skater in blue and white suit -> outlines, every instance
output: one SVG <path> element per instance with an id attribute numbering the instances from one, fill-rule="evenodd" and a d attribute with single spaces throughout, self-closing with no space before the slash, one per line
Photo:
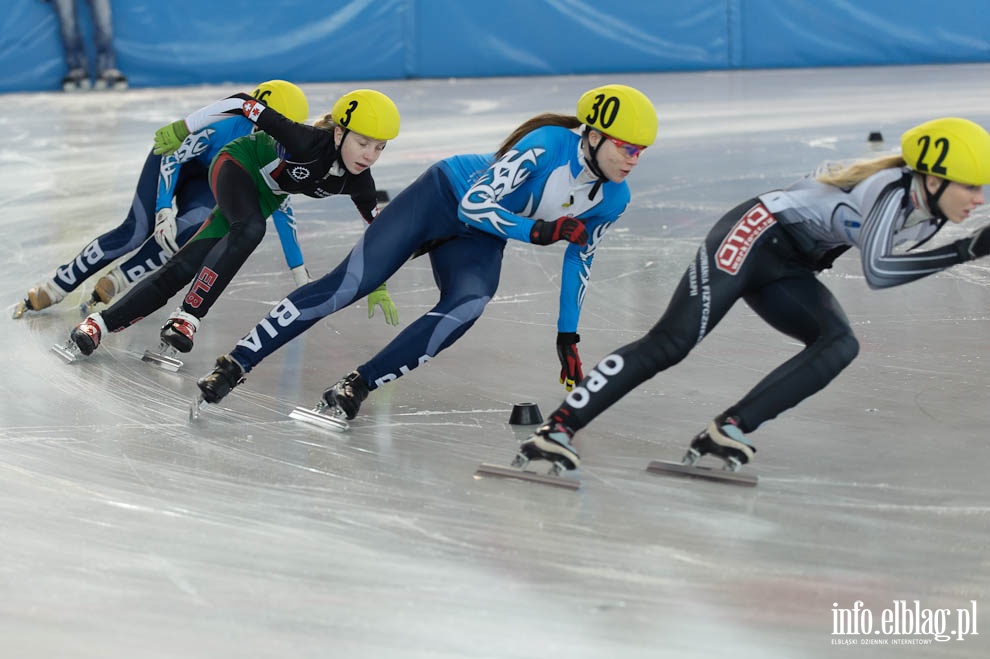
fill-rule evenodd
<path id="1" fill-rule="evenodd" d="M 638 163 L 641 152 L 655 141 L 658 122 L 653 104 L 638 90 L 622 85 L 608 85 L 587 91 L 578 101 L 576 116 L 543 113 L 521 124 L 494 154 L 457 155 L 436 163 L 385 207 L 344 261 L 326 276 L 296 290 L 274 307 L 229 353 L 218 358 L 215 370 L 198 382 L 205 401 L 216 404 L 263 359 L 326 316 L 349 305 L 375 290 L 410 258 L 428 252 L 441 297 L 435 307 L 415 321 L 383 349 L 324 393 L 326 403 L 352 419 L 369 392 L 430 360 L 461 337 L 481 315 L 498 287 L 503 250 L 508 238 L 545 246 L 566 239 L 558 320 L 557 349 L 561 364 L 561 382 L 569 389 L 583 377 L 577 346 L 579 317 L 595 252 L 608 227 L 619 218 L 631 198 L 626 178 Z"/>
<path id="2" fill-rule="evenodd" d="M 13 313 L 17 319 L 29 311 L 39 311 L 58 303 L 87 280 L 116 261 L 123 260 L 99 279 L 86 305 L 88 310 L 100 303 L 109 304 L 114 297 L 132 284 L 155 272 L 199 230 L 216 204 L 208 179 L 208 170 L 213 159 L 222 148 L 235 139 L 255 132 L 255 123 L 244 117 L 231 117 L 188 135 L 175 153 L 164 157 L 150 151 L 145 161 L 127 215 L 122 223 L 91 240 L 80 252 L 64 264 L 57 267 L 53 275 L 30 289 Z M 296 85 L 282 80 L 270 80 L 260 84 L 252 93 L 255 98 L 296 121 L 305 121 L 309 111 L 305 95 Z M 291 206 L 287 199 L 285 204 L 272 214 L 287 264 L 297 286 L 307 282 L 308 276 L 297 238 L 295 222 Z"/>

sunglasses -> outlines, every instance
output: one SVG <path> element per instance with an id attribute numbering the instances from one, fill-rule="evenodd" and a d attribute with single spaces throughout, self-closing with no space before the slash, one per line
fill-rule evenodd
<path id="1" fill-rule="evenodd" d="M 613 143 L 617 147 L 624 152 L 626 156 L 631 158 L 640 155 L 647 147 L 630 143 L 614 138 L 603 133 L 606 139 Z"/>

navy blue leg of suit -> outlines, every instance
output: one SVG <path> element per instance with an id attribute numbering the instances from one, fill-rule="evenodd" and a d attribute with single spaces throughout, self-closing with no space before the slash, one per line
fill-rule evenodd
<path id="1" fill-rule="evenodd" d="M 430 252 L 435 280 L 440 290 L 440 300 L 431 310 L 412 323 L 374 357 L 357 369 L 371 390 L 387 382 L 394 380 L 434 357 L 461 337 L 481 315 L 498 286 L 505 241 L 479 231 L 473 231 L 444 244 Z"/>
<path id="2" fill-rule="evenodd" d="M 176 191 L 177 212 L 176 221 L 176 242 L 181 249 L 198 230 L 209 216 L 216 203 L 204 168 L 199 167 L 200 175 L 183 176 L 189 169 L 188 165 L 180 171 L 180 179 Z M 130 284 L 139 280 L 161 268 L 170 256 L 161 247 L 153 237 L 148 237 L 139 250 L 119 266 Z"/>
<path id="3" fill-rule="evenodd" d="M 458 220 L 456 213 L 458 202 L 441 170 L 434 165 L 385 207 L 341 264 L 323 277 L 293 291 L 238 343 L 230 355 L 248 371 L 276 350 L 301 334 L 321 319 L 361 299 L 391 277 L 420 246 L 433 240 L 453 239 L 430 252 L 436 280 L 441 289 L 441 299 L 435 309 L 413 323 L 364 367 L 370 388 L 377 387 L 375 381 L 389 374 L 396 376 L 416 366 L 424 355 L 428 357 L 448 346 L 473 323 L 496 288 L 504 242 L 469 228 Z"/>
<path id="4" fill-rule="evenodd" d="M 120 257 L 136 249 L 152 234 L 154 225 L 154 208 L 156 198 L 161 157 L 149 152 L 140 175 L 131 206 L 125 219 L 120 225 L 96 238 L 84 247 L 79 254 L 69 262 L 58 267 L 56 273 L 56 280 L 65 291 L 70 292 L 79 287 L 86 279 L 100 271 Z"/>

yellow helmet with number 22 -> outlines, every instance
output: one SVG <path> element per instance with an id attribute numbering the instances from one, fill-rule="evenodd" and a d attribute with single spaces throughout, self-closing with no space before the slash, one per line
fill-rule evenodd
<path id="1" fill-rule="evenodd" d="M 656 111 L 651 101 L 637 89 L 622 84 L 610 84 L 586 91 L 578 100 L 576 116 L 582 123 L 621 141 L 640 146 L 651 146 L 657 137 L 658 123 Z"/>
<path id="2" fill-rule="evenodd" d="M 955 117 L 947 117 L 932 120 L 911 128 L 902 135 L 901 142 L 902 154 L 907 164 L 915 171 L 963 184 L 981 186 L 990 184 L 990 135 L 983 127 L 969 120 Z"/>

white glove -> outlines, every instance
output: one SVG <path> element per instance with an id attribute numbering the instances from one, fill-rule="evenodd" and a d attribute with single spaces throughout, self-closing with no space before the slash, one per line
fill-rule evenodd
<path id="1" fill-rule="evenodd" d="M 175 211 L 170 206 L 157 211 L 155 218 L 154 238 L 159 245 L 164 250 L 170 255 L 174 254 L 179 250 L 176 240 L 176 220 Z"/>
<path id="2" fill-rule="evenodd" d="M 294 280 L 297 287 L 300 287 L 310 282 L 310 276 L 305 265 L 301 265 L 291 269 Z"/>

